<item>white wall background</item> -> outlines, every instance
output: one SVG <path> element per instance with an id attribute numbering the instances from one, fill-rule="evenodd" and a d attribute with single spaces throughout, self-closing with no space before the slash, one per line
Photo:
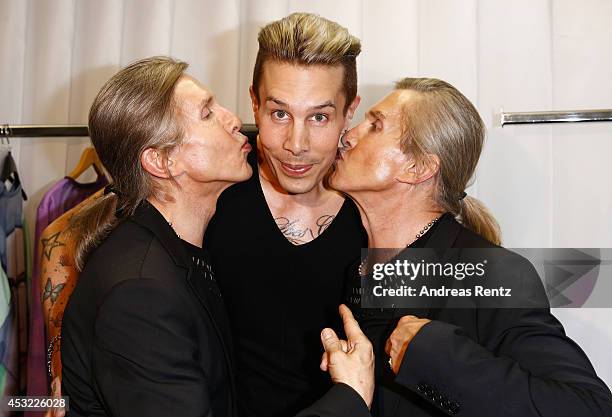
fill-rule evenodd
<path id="1" fill-rule="evenodd" d="M 360 114 L 390 89 L 392 81 L 405 76 L 433 76 L 452 82 L 476 104 L 489 129 L 488 140 L 471 193 L 485 201 L 501 223 L 507 247 L 612 247 L 612 123 L 498 127 L 494 116 L 499 110 L 514 111 L 612 108 L 612 1 L 608 0 L 375 0 L 298 1 L 294 0 L 0 0 L 0 123 L 21 124 L 86 123 L 89 106 L 102 83 L 120 67 L 136 59 L 156 54 L 167 54 L 190 62 L 192 74 L 214 89 L 221 102 L 238 113 L 245 122 L 253 122 L 247 93 L 257 47 L 256 34 L 261 25 L 296 11 L 313 11 L 347 26 L 351 32 L 362 39 L 363 52 L 359 60 L 360 93 L 363 98 Z M 25 188 L 31 196 L 25 210 L 31 221 L 41 195 L 53 183 L 72 169 L 88 139 L 12 139 Z M 612 386 L 612 362 L 608 354 L 612 345 L 611 310 L 604 309 L 556 310 L 570 336 L 577 340 L 592 359 L 600 376 Z"/>

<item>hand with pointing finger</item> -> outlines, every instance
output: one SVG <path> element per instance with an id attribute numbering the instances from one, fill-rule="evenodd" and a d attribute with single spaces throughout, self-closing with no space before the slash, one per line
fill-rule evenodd
<path id="1" fill-rule="evenodd" d="M 372 402 L 374 387 L 374 357 L 372 345 L 368 339 L 363 333 L 348 307 L 341 305 L 339 311 L 342 319 L 347 340 L 340 340 L 334 331 L 328 328 L 324 329 L 321 334 L 322 343 L 325 350 L 321 363 L 321 369 L 329 372 L 333 382 L 346 384 L 353 388 L 363 399 L 369 408 Z"/>

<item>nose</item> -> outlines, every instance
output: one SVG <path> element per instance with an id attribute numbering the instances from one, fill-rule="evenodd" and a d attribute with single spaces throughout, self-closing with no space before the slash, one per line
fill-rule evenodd
<path id="1" fill-rule="evenodd" d="M 356 128 L 352 128 L 344 133 L 341 138 L 341 145 L 345 148 L 350 149 L 354 148 L 357 144 L 358 141 L 357 132 Z"/>
<path id="2" fill-rule="evenodd" d="M 231 134 L 237 133 L 242 127 L 242 123 L 240 119 L 233 113 L 227 109 L 221 106 L 220 113 L 220 119 L 225 129 Z"/>
<path id="3" fill-rule="evenodd" d="M 306 128 L 301 123 L 295 122 L 290 132 L 289 133 L 289 137 L 285 140 L 284 145 L 284 149 L 292 153 L 293 155 L 298 156 L 308 151 L 309 149 L 309 134 Z"/>

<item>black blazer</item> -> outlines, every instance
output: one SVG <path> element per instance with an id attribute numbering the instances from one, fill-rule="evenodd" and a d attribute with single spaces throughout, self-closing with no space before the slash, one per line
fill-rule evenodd
<path id="1" fill-rule="evenodd" d="M 229 331 L 223 309 L 218 309 L 218 293 L 213 291 L 204 278 L 193 273 L 187 249 L 162 216 L 153 206 L 145 202 L 138 208 L 133 216 L 121 222 L 90 256 L 66 308 L 63 321 L 61 350 L 63 369 L 62 392 L 70 398 L 69 416 L 215 416 L 231 417 L 237 415 Z M 315 416 L 369 416 L 368 410 L 360 396 L 350 387 L 339 383 L 310 408 L 300 413 L 300 417 Z"/>
<path id="2" fill-rule="evenodd" d="M 612 396 L 603 381 L 598 377 L 585 354 L 578 345 L 565 335 L 562 325 L 550 312 L 549 308 L 463 309 L 426 308 L 422 309 L 371 310 L 354 307 L 359 321 L 375 346 L 377 359 L 377 392 L 372 414 L 387 417 L 408 417 L 453 415 L 475 417 L 507 416 L 528 417 L 562 417 L 612 416 Z M 496 246 L 462 226 L 449 214 L 445 214 L 420 246 L 428 248 L 492 248 Z M 394 376 L 390 370 L 384 344 L 400 317 L 409 314 L 433 320 L 422 328 L 408 345 L 398 376 Z M 497 253 L 507 265 L 511 265 L 503 279 L 520 279 L 530 291 L 523 296 L 539 298 L 546 296 L 536 270 L 527 260 L 501 248 Z M 388 323 L 386 329 L 380 331 L 383 320 Z"/>

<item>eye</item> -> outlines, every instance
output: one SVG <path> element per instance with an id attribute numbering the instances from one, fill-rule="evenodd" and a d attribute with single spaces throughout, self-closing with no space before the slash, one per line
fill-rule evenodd
<path id="1" fill-rule="evenodd" d="M 370 129 L 375 131 L 379 131 L 382 129 L 382 125 L 380 121 L 381 120 L 375 120 L 374 122 L 370 123 Z"/>
<path id="2" fill-rule="evenodd" d="M 328 120 L 329 119 L 327 115 L 322 113 L 319 113 L 312 116 L 312 120 L 313 120 L 318 123 L 322 123 Z"/>
<path id="3" fill-rule="evenodd" d="M 201 119 L 204 120 L 208 120 L 211 116 L 213 112 L 209 107 L 205 107 L 202 112 Z"/>
<path id="4" fill-rule="evenodd" d="M 272 114 L 273 118 L 279 120 L 285 120 L 288 118 L 288 114 L 286 111 L 282 110 L 276 110 L 272 112 Z"/>

